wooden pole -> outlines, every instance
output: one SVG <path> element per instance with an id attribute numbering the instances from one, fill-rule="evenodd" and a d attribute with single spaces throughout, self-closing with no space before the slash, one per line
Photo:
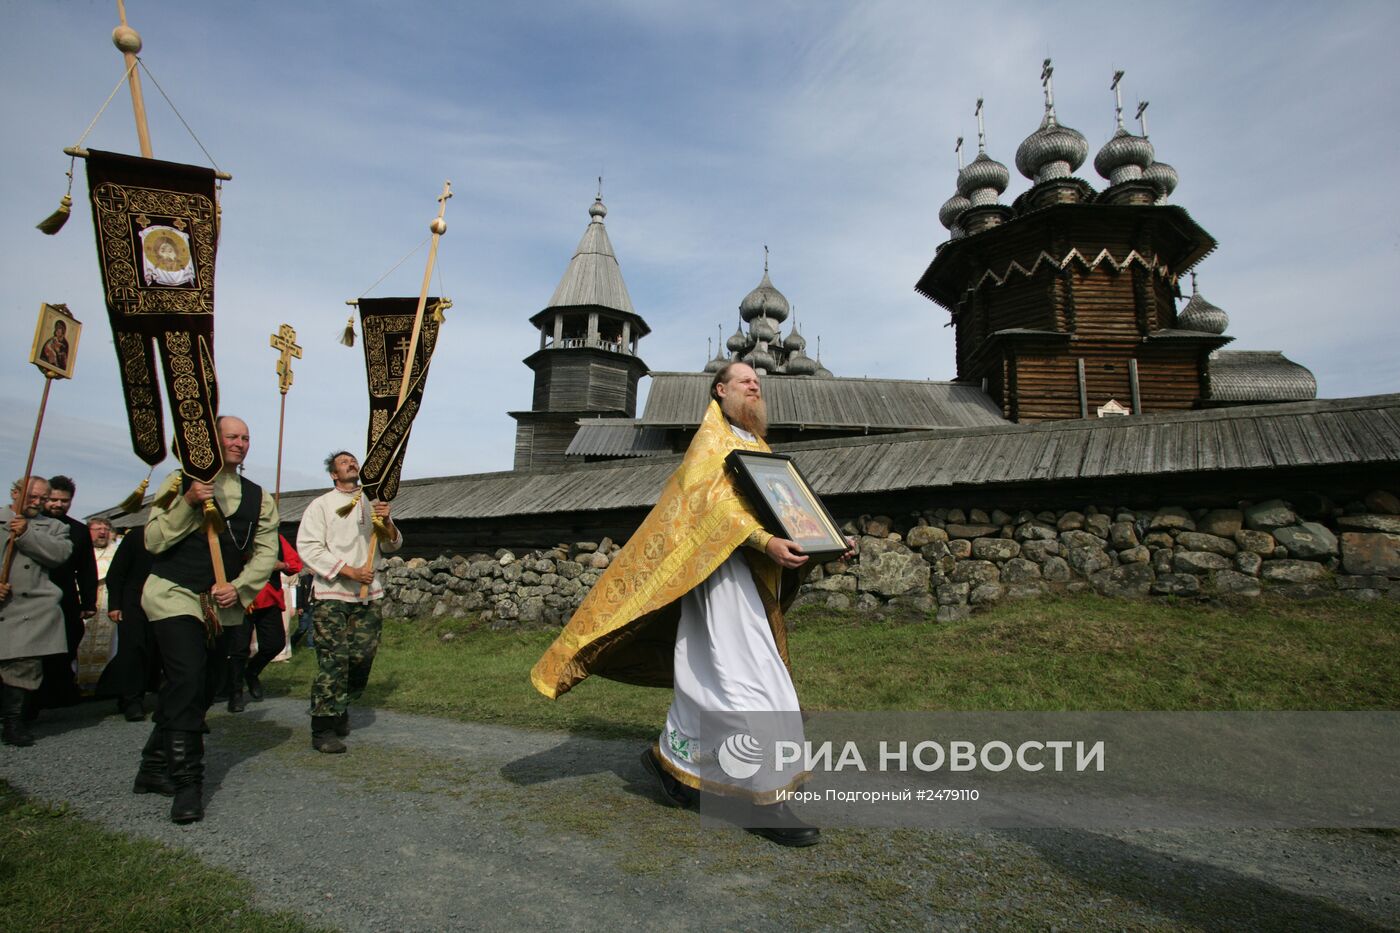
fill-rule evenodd
<path id="1" fill-rule="evenodd" d="M 124 3 L 124 0 L 116 0 L 121 24 L 114 29 L 112 37 L 114 44 L 123 54 L 127 69 L 128 81 L 139 143 L 142 157 L 150 159 L 153 155 L 140 79 L 137 54 L 142 50 L 142 41 L 138 33 L 128 25 Z"/>
<path id="2" fill-rule="evenodd" d="M 452 197 L 450 180 L 446 180 L 438 201 L 440 205 L 437 217 L 430 223 L 431 243 L 417 307 L 396 406 L 402 406 L 410 387 L 413 362 L 416 358 L 431 279 L 440 238 L 446 232 L 445 213 L 447 200 Z M 378 535 L 371 535 L 369 554 L 366 568 L 372 575 L 376 557 Z M 367 599 L 371 583 L 361 583 L 360 599 Z"/>
<path id="3" fill-rule="evenodd" d="M 24 477 L 21 483 L 21 488 L 14 500 L 14 511 L 17 516 L 23 513 L 23 508 L 27 503 L 29 486 L 39 438 L 53 377 L 45 372 L 45 382 L 25 469 Z M 7 540 L 3 564 L 0 568 L 0 583 L 9 583 L 16 550 L 12 535 Z"/>
<path id="4" fill-rule="evenodd" d="M 285 418 L 286 390 L 284 389 L 281 394 L 279 421 L 276 474 L 275 484 L 274 499 L 280 507 L 280 481 L 282 462 L 283 445 Z"/>

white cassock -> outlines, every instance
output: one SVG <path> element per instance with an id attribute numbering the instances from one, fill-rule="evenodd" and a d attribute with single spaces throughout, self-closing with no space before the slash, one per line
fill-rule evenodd
<path id="1" fill-rule="evenodd" d="M 742 545 L 709 577 L 683 597 L 674 653 L 674 696 L 658 746 L 669 771 L 690 777 L 683 783 L 717 792 L 759 798 L 795 784 L 798 770 L 778 772 L 772 767 L 775 741 L 804 741 L 800 709 L 792 678 L 779 653 Z M 765 764 L 753 774 L 743 776 L 744 765 L 761 755 Z"/>

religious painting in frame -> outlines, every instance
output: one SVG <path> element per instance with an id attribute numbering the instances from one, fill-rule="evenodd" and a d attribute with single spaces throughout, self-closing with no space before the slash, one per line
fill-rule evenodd
<path id="1" fill-rule="evenodd" d="M 769 532 L 793 541 L 814 560 L 821 561 L 839 556 L 849 548 L 828 510 L 814 493 L 794 462 L 787 455 L 740 450 L 734 450 L 726 458 L 726 463 L 735 474 L 739 487 Z"/>
<path id="2" fill-rule="evenodd" d="M 50 378 L 72 378 L 82 326 L 72 315 L 66 305 L 54 305 L 42 303 L 29 360 Z"/>

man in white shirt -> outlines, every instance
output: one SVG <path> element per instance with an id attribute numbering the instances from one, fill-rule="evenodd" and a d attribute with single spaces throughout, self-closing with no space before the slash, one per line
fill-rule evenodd
<path id="1" fill-rule="evenodd" d="M 359 486 L 359 466 L 355 455 L 339 450 L 324 463 L 336 487 L 312 502 L 301 517 L 296 546 L 305 566 L 314 572 L 313 593 L 313 630 L 318 669 L 311 691 L 312 747 L 322 753 L 344 753 L 347 747 L 339 740 L 349 734 L 348 703 L 364 691 L 379 642 L 382 621 L 375 603 L 384 596 L 383 586 L 370 560 L 371 537 L 378 534 L 380 553 L 393 553 L 402 546 L 402 536 L 390 518 L 389 502 L 366 502 Z"/>

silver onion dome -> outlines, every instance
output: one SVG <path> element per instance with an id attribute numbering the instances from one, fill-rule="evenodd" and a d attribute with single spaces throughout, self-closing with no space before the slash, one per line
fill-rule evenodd
<path id="1" fill-rule="evenodd" d="M 789 357 L 785 368 L 788 375 L 808 376 L 817 374 L 818 364 L 799 349 Z"/>
<path id="2" fill-rule="evenodd" d="M 1192 295 L 1185 307 L 1178 314 L 1178 325 L 1184 329 L 1222 335 L 1228 326 L 1229 320 L 1227 313 L 1201 296 L 1197 288 L 1195 273 L 1192 273 Z"/>
<path id="3" fill-rule="evenodd" d="M 1094 166 L 1098 174 L 1114 185 L 1129 181 L 1141 179 L 1146 168 L 1153 163 L 1154 151 L 1151 143 L 1146 138 L 1129 133 L 1121 125 L 1095 156 Z"/>
<path id="4" fill-rule="evenodd" d="M 959 172 L 957 188 L 958 194 L 969 199 L 969 206 L 979 206 L 995 204 L 1000 194 L 1006 190 L 1010 180 L 1009 172 L 1005 165 L 988 156 L 983 152 L 979 152 L 978 156 Z"/>
<path id="5" fill-rule="evenodd" d="M 773 356 L 761 343 L 759 346 L 744 357 L 744 361 L 756 370 L 762 370 L 771 374 L 776 368 L 776 362 Z"/>
<path id="6" fill-rule="evenodd" d="M 760 316 L 750 321 L 750 334 L 754 339 L 772 344 L 778 339 L 779 333 L 778 327 L 767 316 Z"/>
<path id="7" fill-rule="evenodd" d="M 607 213 L 607 209 L 599 196 L 590 207 L 588 212 L 590 217 L 597 222 L 602 222 Z"/>
<path id="8" fill-rule="evenodd" d="M 717 373 L 727 365 L 728 361 L 722 354 L 708 361 L 704 368 L 704 372 L 710 374 Z"/>
<path id="9" fill-rule="evenodd" d="M 782 342 L 783 348 L 791 353 L 796 353 L 805 350 L 807 343 L 806 339 L 800 334 L 794 324 L 788 335 Z"/>
<path id="10" fill-rule="evenodd" d="M 737 354 L 741 354 L 749 349 L 753 344 L 752 338 L 743 332 L 742 327 L 739 327 L 734 334 L 729 337 L 726 342 L 727 349 L 732 353 Z"/>
<path id="11" fill-rule="evenodd" d="M 1021 174 L 1036 183 L 1070 176 L 1086 159 L 1088 152 L 1088 141 L 1079 131 L 1059 124 L 1052 110 L 1047 110 L 1039 128 L 1024 140 L 1017 149 L 1015 163 Z"/>
<path id="12" fill-rule="evenodd" d="M 835 378 L 832 372 L 821 364 L 818 359 L 818 367 L 814 375 L 819 378 Z"/>
<path id="13" fill-rule="evenodd" d="M 957 225 L 957 221 L 961 214 L 972 206 L 971 201 L 959 193 L 955 194 L 943 203 L 939 211 L 939 222 L 952 233 Z"/>
<path id="14" fill-rule="evenodd" d="M 789 302 L 773 285 L 765 268 L 762 280 L 740 303 L 740 313 L 745 321 L 751 321 L 760 316 L 765 316 L 779 322 L 785 321 L 789 313 Z"/>
<path id="15" fill-rule="evenodd" d="M 1154 161 L 1143 169 L 1142 180 L 1151 183 L 1157 191 L 1157 204 L 1165 203 L 1168 197 L 1177 187 L 1179 180 L 1178 174 L 1174 167 L 1166 163 Z"/>

